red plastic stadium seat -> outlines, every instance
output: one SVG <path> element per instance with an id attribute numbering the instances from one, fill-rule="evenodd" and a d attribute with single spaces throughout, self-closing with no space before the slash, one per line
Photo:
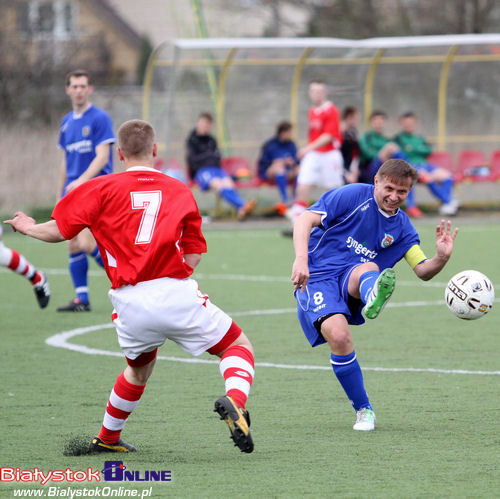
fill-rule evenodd
<path id="1" fill-rule="evenodd" d="M 433 151 L 426 159 L 427 163 L 434 166 L 443 168 L 455 174 L 455 166 L 451 154 L 447 152 L 443 151 Z"/>
<path id="2" fill-rule="evenodd" d="M 473 150 L 464 150 L 458 155 L 457 181 L 490 181 L 492 180 L 486 157 L 481 151 Z"/>
<path id="3" fill-rule="evenodd" d="M 500 180 L 500 150 L 496 150 L 492 152 L 490 163 L 490 175 L 492 178 L 492 180 L 496 180 L 496 181 Z"/>

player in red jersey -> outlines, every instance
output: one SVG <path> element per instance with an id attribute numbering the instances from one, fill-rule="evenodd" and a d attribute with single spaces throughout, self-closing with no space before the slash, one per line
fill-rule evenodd
<path id="1" fill-rule="evenodd" d="M 6 221 L 19 232 L 47 242 L 57 242 L 72 238 L 86 227 L 90 228 L 98 244 L 112 288 L 109 293 L 114 309 L 112 316 L 117 332 L 120 346 L 124 352 L 128 365 L 118 378 L 110 395 L 101 429 L 90 445 L 91 452 L 135 452 L 135 447 L 121 440 L 120 435 L 128 417 L 138 404 L 154 366 L 158 347 L 168 339 L 175 341 L 182 349 L 196 356 L 206 351 L 221 358 L 220 371 L 225 380 L 226 394 L 215 401 L 215 410 L 228 425 L 235 444 L 244 452 L 253 452 L 253 443 L 249 428 L 250 422 L 245 406 L 254 375 L 254 356 L 250 341 L 230 317 L 212 303 L 190 276 L 206 250 L 206 243 L 201 231 L 201 217 L 191 191 L 184 184 L 154 169 L 153 164 L 157 151 L 153 129 L 149 123 L 139 120 L 132 120 L 123 124 L 118 133 L 118 157 L 125 163 L 126 171 L 91 179 L 69 193 L 59 201 L 53 211 L 51 221 L 41 224 L 21 212 L 15 214 L 14 219 Z"/>
<path id="2" fill-rule="evenodd" d="M 340 148 L 342 142 L 339 111 L 335 105 L 327 99 L 328 93 L 326 83 L 320 80 L 313 80 L 309 86 L 309 97 L 313 105 L 310 109 L 308 114 L 309 128 L 308 144 L 298 150 L 297 156 L 300 161 L 300 169 L 297 181 L 296 198 L 289 215 L 293 221 L 306 209 L 312 187 L 317 186 L 328 190 L 344 184 L 343 169 L 343 160 Z"/>
<path id="3" fill-rule="evenodd" d="M 50 291 L 48 281 L 44 272 L 39 271 L 21 254 L 15 250 L 5 246 L 2 240 L 2 228 L 0 225 L 0 265 L 1 265 L 23 276 L 31 282 L 36 297 L 40 308 L 44 308 L 48 305 L 50 298 Z"/>

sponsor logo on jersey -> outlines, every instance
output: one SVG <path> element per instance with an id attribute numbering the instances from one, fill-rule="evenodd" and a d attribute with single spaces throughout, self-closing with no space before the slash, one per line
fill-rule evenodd
<path id="1" fill-rule="evenodd" d="M 78 152 L 76 153 L 82 154 L 92 152 L 92 141 L 90 140 L 80 140 L 82 141 L 75 142 L 67 145 L 65 150 L 69 153 Z"/>
<path id="2" fill-rule="evenodd" d="M 87 125 L 82 128 L 82 136 L 84 137 L 88 137 L 90 135 L 91 131 L 91 130 L 90 126 Z"/>
<path id="3" fill-rule="evenodd" d="M 366 247 L 366 243 L 361 244 L 356 240 L 350 236 L 346 239 L 347 248 L 353 249 L 356 254 L 365 256 L 371 260 L 375 259 L 378 253 Z"/>
<path id="4" fill-rule="evenodd" d="M 392 235 L 388 234 L 384 234 L 384 238 L 382 240 L 381 245 L 383 248 L 387 248 L 388 247 L 394 242 L 394 238 Z"/>

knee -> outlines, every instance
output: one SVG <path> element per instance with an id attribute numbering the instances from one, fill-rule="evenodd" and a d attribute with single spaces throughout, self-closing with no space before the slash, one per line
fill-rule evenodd
<path id="1" fill-rule="evenodd" d="M 360 275 L 366 272 L 371 271 L 379 271 L 379 266 L 374 262 L 367 262 L 362 264 L 358 267 Z"/>
<path id="2" fill-rule="evenodd" d="M 68 246 L 70 254 L 71 253 L 77 253 L 81 251 L 82 251 L 81 247 L 77 239 L 72 239 L 68 241 Z"/>

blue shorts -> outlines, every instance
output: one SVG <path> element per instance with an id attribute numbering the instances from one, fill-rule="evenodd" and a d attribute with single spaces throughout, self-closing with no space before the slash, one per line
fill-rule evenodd
<path id="1" fill-rule="evenodd" d="M 422 164 L 417 164 L 413 165 L 416 170 L 420 173 L 420 172 L 424 172 L 431 173 L 437 169 L 437 167 L 428 163 L 420 163 Z"/>
<path id="2" fill-rule="evenodd" d="M 348 294 L 348 283 L 352 270 L 359 265 L 356 265 L 342 270 L 336 275 L 329 274 L 329 276 L 323 280 L 309 282 L 304 292 L 296 291 L 294 294 L 297 301 L 298 318 L 304 333 L 312 347 L 325 343 L 326 341 L 320 332 L 321 318 L 335 314 L 343 314 L 346 318 L 349 324 L 356 325 L 363 324 L 365 321 L 361 313 L 362 305 L 361 300 L 354 298 Z"/>
<path id="3" fill-rule="evenodd" d="M 223 171 L 221 167 L 215 166 L 207 166 L 209 167 L 204 167 L 197 171 L 194 177 L 194 181 L 198 184 L 203 191 L 206 191 L 210 189 L 210 184 L 214 178 L 215 179 L 219 178 L 222 179 L 230 176 L 227 173 Z"/>

